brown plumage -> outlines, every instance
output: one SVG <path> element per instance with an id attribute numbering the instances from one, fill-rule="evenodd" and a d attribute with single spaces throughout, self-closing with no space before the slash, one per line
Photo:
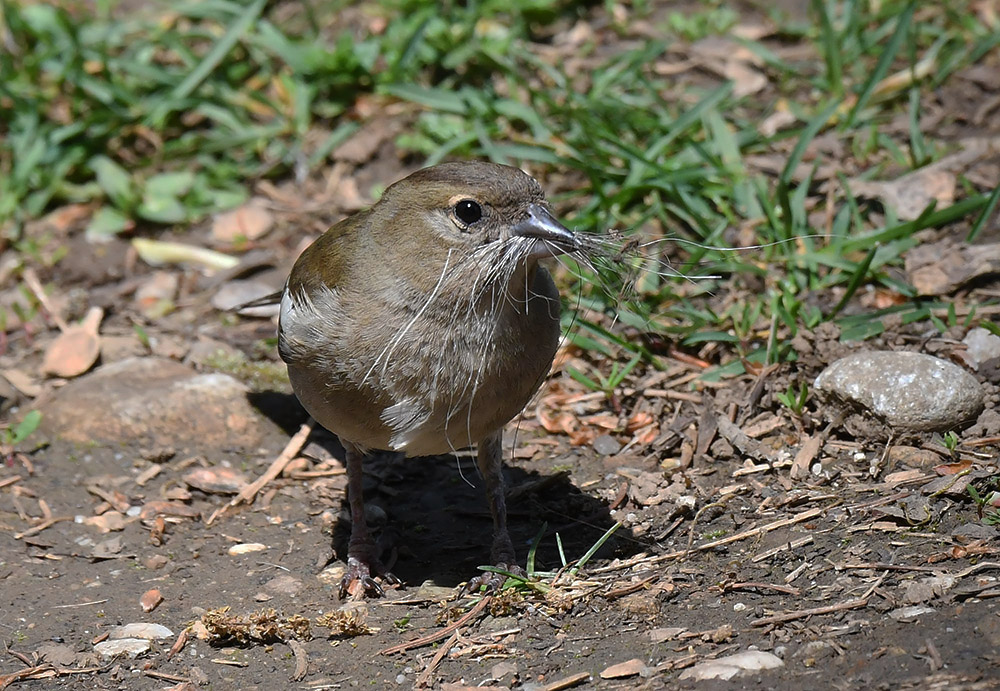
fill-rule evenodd
<path id="1" fill-rule="evenodd" d="M 486 163 L 446 163 L 422 170 L 392 185 L 374 206 L 335 225 L 303 252 L 292 271 L 281 299 L 278 346 L 297 397 L 318 422 L 337 435 L 347 450 L 348 491 L 353 525 L 341 595 L 357 580 L 370 595 L 381 592 L 374 576 L 395 580 L 381 567 L 365 522 L 361 492 L 361 465 L 368 450 L 387 449 L 415 456 L 436 455 L 478 444 L 478 461 L 494 521 L 493 564 L 516 569 L 516 557 L 507 531 L 501 471 L 501 437 L 503 426 L 522 410 L 549 370 L 559 337 L 559 296 L 548 273 L 537 259 L 577 249 L 577 237 L 551 217 L 538 182 L 515 168 Z M 485 575 L 473 583 L 488 583 Z"/>

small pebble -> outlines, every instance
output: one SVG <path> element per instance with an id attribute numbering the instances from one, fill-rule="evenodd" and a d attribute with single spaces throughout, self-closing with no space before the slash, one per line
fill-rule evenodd
<path id="1" fill-rule="evenodd" d="M 979 327 L 970 330 L 962 342 L 966 347 L 965 356 L 977 370 L 982 363 L 988 360 L 1000 358 L 1000 337 L 984 328 Z"/>
<path id="2" fill-rule="evenodd" d="M 600 435 L 593 440 L 592 447 L 598 454 L 611 456 L 618 453 L 622 448 L 619 442 L 609 435 Z"/>
<path id="3" fill-rule="evenodd" d="M 160 624 L 150 623 L 131 623 L 113 628 L 109 632 L 109 639 L 113 640 L 130 639 L 161 640 L 173 638 L 175 634 L 168 628 Z"/>
<path id="4" fill-rule="evenodd" d="M 94 645 L 94 651 L 104 659 L 110 660 L 125 654 L 128 658 L 134 659 L 150 650 L 151 646 L 149 641 L 144 639 L 128 638 L 109 640 Z"/>

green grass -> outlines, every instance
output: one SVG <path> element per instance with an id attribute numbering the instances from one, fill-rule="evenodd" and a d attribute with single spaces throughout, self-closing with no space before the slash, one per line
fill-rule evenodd
<path id="1" fill-rule="evenodd" d="M 396 143 L 417 160 L 476 157 L 569 174 L 574 185 L 554 198 L 573 227 L 601 232 L 614 227 L 642 237 L 641 249 L 619 261 L 595 259 L 592 266 L 570 264 L 562 279 L 580 314 L 575 341 L 598 356 L 639 355 L 659 366 L 654 352 L 627 333 L 656 331 L 693 348 L 708 341 L 722 342 L 733 355 L 769 362 L 795 357 L 787 342 L 799 331 L 836 319 L 849 339 L 879 334 L 886 315 L 927 321 L 942 304 L 918 299 L 896 269 L 921 230 L 957 223 L 974 240 L 1000 201 L 1000 192 L 966 187 L 960 201 L 905 222 L 886 209 L 853 196 L 846 173 L 828 182 L 841 191 L 829 201 L 815 180 L 822 165 L 842 162 L 816 154 L 819 137 L 838 143 L 864 179 L 890 179 L 947 154 L 949 144 L 931 139 L 918 125 L 928 94 L 1000 45 L 1000 30 L 983 25 L 969 4 L 813 0 L 808 21 L 776 17 L 781 42 L 803 44 L 805 57 L 791 61 L 761 42 L 738 39 L 757 58 L 770 86 L 760 94 L 739 97 L 733 84 L 718 78 L 663 77 L 654 67 L 701 37 L 729 32 L 741 18 L 721 2 L 705 2 L 700 12 L 657 12 L 654 2 L 629 3 L 624 23 L 605 5 L 512 0 L 447 5 L 446 10 L 415 0 L 385 0 L 338 24 L 347 4 L 319 0 L 295 4 L 210 0 L 116 18 L 104 1 L 93 15 L 75 6 L 0 0 L 0 229 L 5 240 L 26 248 L 25 223 L 66 202 L 95 203 L 90 236 L 185 226 L 243 201 L 256 180 L 308 176 L 326 167 L 330 152 L 360 128 L 354 105 L 407 103 L 415 118 Z M 596 18 L 627 39 L 631 20 L 649 21 L 663 37 L 602 49 L 593 36 L 556 59 L 539 47 L 580 19 Z M 867 286 L 901 295 L 906 301 L 885 311 L 858 310 L 853 298 Z M 757 126 L 781 107 L 793 113 L 794 123 L 768 137 Z M 775 155 L 784 165 L 778 174 L 758 172 L 748 158 Z M 753 249 L 731 251 L 740 228 L 752 228 Z M 910 123 L 905 134 L 888 134 L 886 125 L 901 115 Z M 621 373 L 584 375 L 600 390 Z M 886 77 L 907 70 L 915 76 L 884 89 Z M 736 289 L 744 299 L 726 302 L 719 294 Z M 827 213 L 829 226 L 816 228 L 810 219 Z"/>

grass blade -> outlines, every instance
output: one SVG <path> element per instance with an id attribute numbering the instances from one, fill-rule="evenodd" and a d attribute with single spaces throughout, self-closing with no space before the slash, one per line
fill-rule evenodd
<path id="1" fill-rule="evenodd" d="M 845 123 L 846 127 L 853 127 L 859 114 L 865 107 L 873 95 L 878 85 L 888 72 L 907 34 L 917 4 L 915 1 L 911 1 L 898 19 L 896 28 L 887 46 L 880 56 L 875 68 L 865 83 L 854 106 L 849 113 Z"/>

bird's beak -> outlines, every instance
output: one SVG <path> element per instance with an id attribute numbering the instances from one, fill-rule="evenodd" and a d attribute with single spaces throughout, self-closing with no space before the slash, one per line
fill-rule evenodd
<path id="1" fill-rule="evenodd" d="M 529 255 L 530 258 L 543 258 L 576 251 L 579 247 L 578 241 L 574 233 L 562 225 L 545 207 L 538 204 L 529 204 L 527 217 L 515 224 L 511 230 L 513 236 L 531 238 L 536 240 Z"/>

